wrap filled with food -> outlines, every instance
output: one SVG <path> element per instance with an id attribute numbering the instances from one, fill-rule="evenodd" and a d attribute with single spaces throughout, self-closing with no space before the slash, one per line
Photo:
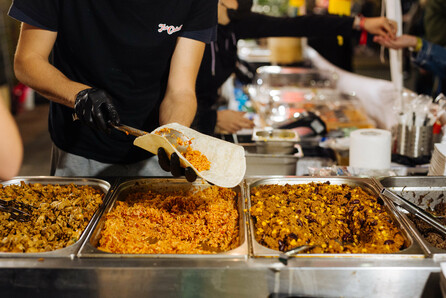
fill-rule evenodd
<path id="1" fill-rule="evenodd" d="M 137 137 L 134 141 L 135 145 L 152 153 L 157 154 L 158 148 L 163 147 L 169 157 L 174 151 L 178 154 L 182 167 L 192 167 L 198 176 L 211 183 L 221 187 L 225 187 L 229 188 L 237 186 L 242 180 L 245 174 L 246 166 L 245 152 L 243 147 L 198 132 L 190 128 L 181 125 L 177 123 L 172 123 L 159 127 L 150 133 L 142 136 Z M 183 140 L 174 141 L 164 135 L 172 130 L 180 133 L 185 136 Z M 184 146 L 185 139 L 187 143 L 188 151 L 179 148 Z M 190 155 L 194 160 L 189 157 Z"/>

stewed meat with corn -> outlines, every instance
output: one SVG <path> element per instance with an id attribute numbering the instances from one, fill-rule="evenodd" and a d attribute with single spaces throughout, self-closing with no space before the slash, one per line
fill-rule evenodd
<path id="1" fill-rule="evenodd" d="M 286 251 L 301 245 L 317 245 L 308 253 L 392 253 L 397 252 L 404 248 L 404 239 L 401 232 L 387 212 L 384 206 L 380 204 L 377 198 L 366 193 L 362 188 L 345 185 L 332 185 L 328 182 L 290 185 L 261 185 L 252 189 L 251 194 L 251 207 L 250 211 L 255 228 L 255 239 L 261 244 L 269 248 L 282 251 Z"/>

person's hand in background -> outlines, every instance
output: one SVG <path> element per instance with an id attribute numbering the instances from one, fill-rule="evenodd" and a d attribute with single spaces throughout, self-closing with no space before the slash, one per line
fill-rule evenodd
<path id="1" fill-rule="evenodd" d="M 370 18 L 364 18 L 360 21 L 360 25 L 361 29 L 365 30 L 369 33 L 375 35 L 380 36 L 384 39 L 394 39 L 396 35 L 397 31 L 397 24 L 396 22 L 385 17 L 374 17 Z"/>
<path id="2" fill-rule="evenodd" d="M 77 118 L 90 127 L 104 132 L 109 133 L 111 124 L 116 125 L 120 124 L 120 119 L 113 102 L 113 99 L 103 90 L 94 88 L 90 88 L 81 91 L 77 94 L 74 108 Z"/>
<path id="3" fill-rule="evenodd" d="M 417 37 L 410 35 L 401 35 L 395 39 L 391 40 L 384 38 L 380 36 L 375 36 L 373 40 L 383 46 L 393 49 L 399 49 L 411 47 L 415 48 L 417 45 Z"/>
<path id="4" fill-rule="evenodd" d="M 245 128 L 248 129 L 254 127 L 254 122 L 250 120 L 245 117 L 245 112 L 236 111 L 232 110 L 221 110 L 217 112 L 217 122 L 216 126 L 219 131 L 230 133 L 235 133 L 240 130 Z"/>
<path id="5" fill-rule="evenodd" d="M 166 171 L 171 172 L 174 177 L 186 176 L 187 181 L 192 182 L 197 179 L 197 175 L 193 169 L 194 168 L 188 167 L 184 168 L 181 166 L 179 156 L 175 152 L 171 154 L 170 159 L 163 147 L 159 147 L 158 150 L 158 161 L 161 168 Z"/>

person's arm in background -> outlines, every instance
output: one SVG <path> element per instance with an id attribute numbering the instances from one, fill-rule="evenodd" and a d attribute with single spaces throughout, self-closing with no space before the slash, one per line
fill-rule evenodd
<path id="1" fill-rule="evenodd" d="M 402 35 L 393 40 L 384 39 L 378 36 L 374 36 L 374 41 L 386 47 L 394 49 L 410 48 L 413 52 L 412 61 L 419 66 L 432 72 L 436 75 L 443 79 L 446 78 L 446 49 L 436 44 L 427 41 L 412 35 Z"/>
<path id="2" fill-rule="evenodd" d="M 203 42 L 187 38 L 180 37 L 178 39 L 171 63 L 167 88 L 165 96 L 160 107 L 160 124 L 163 125 L 169 123 L 176 122 L 189 127 L 194 118 L 197 106 L 195 87 L 196 79 L 203 54 L 205 45 Z"/>
<path id="3" fill-rule="evenodd" d="M 23 146 L 21 137 L 16 123 L 13 117 L 8 110 L 4 103 L 2 98 L 0 96 L 0 137 L 2 141 L 0 143 L 0 180 L 7 180 L 17 175 L 21 167 L 23 156 Z"/>
<path id="4" fill-rule="evenodd" d="M 254 124 L 252 120 L 245 118 L 245 112 L 236 111 L 227 109 L 225 110 L 221 110 L 217 111 L 217 121 L 216 125 L 221 132 L 226 133 L 235 133 L 242 129 L 246 129 L 253 128 Z"/>
<path id="5" fill-rule="evenodd" d="M 394 38 L 396 33 L 396 22 L 390 20 L 384 17 L 368 18 L 364 18 L 362 23 L 355 24 L 355 18 L 331 15 L 308 15 L 293 17 L 276 17 L 255 13 L 251 13 L 243 19 L 232 22 L 235 26 L 238 39 L 272 37 L 302 37 L 306 36 L 310 37 L 321 37 L 341 35 L 351 35 L 354 29 L 362 24 L 362 28 L 371 34 Z"/>

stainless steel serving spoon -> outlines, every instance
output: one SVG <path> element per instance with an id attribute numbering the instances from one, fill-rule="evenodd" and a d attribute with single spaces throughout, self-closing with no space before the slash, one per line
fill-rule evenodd
<path id="1" fill-rule="evenodd" d="M 300 252 L 302 252 L 318 246 L 319 245 L 302 245 L 282 253 L 279 256 L 279 261 L 285 265 L 287 265 L 287 263 L 290 257 Z"/>

